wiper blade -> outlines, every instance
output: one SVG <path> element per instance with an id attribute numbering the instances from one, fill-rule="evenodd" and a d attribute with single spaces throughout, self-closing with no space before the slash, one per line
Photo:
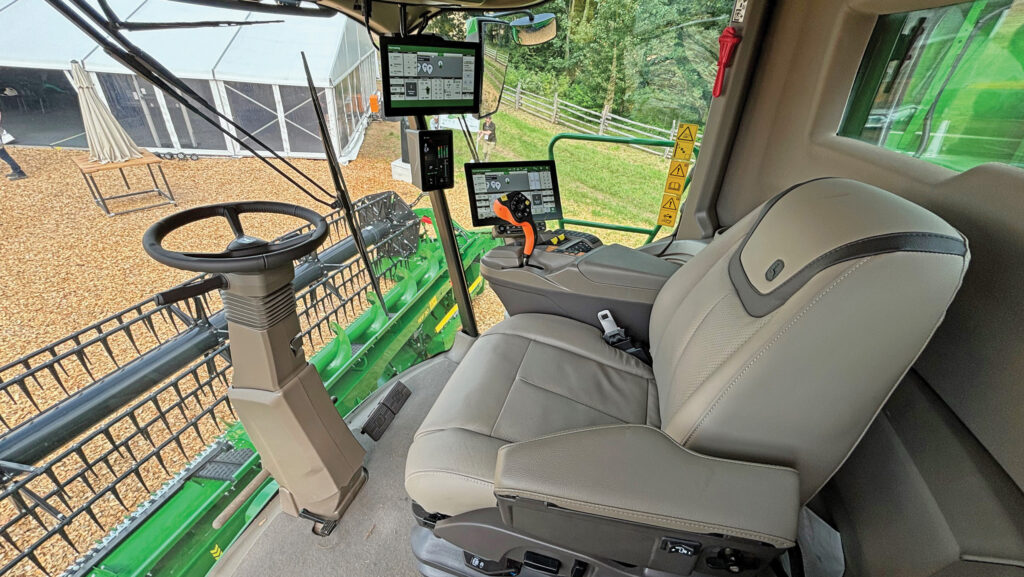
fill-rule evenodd
<path id="1" fill-rule="evenodd" d="M 279 0 L 275 3 L 270 4 L 257 0 L 173 0 L 178 2 L 209 7 L 236 9 L 251 12 L 258 12 L 274 14 L 316 17 L 322 17 L 326 18 L 336 16 L 337 11 L 312 2 L 302 5 L 302 0 L 298 0 L 286 2 Z"/>
<path id="2" fill-rule="evenodd" d="M 213 28 L 247 26 L 251 25 L 280 23 L 285 22 L 282 20 L 270 20 L 266 21 L 206 21 L 184 22 L 127 22 L 117 21 L 112 23 L 115 29 L 130 31 L 141 31 L 175 29 Z"/>

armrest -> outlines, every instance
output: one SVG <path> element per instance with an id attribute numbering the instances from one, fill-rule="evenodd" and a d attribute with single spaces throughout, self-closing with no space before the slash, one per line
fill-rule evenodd
<path id="1" fill-rule="evenodd" d="M 621 425 L 578 430 L 504 446 L 499 450 L 495 479 L 495 494 L 503 497 L 519 497 L 549 503 L 565 509 L 642 524 L 704 534 L 717 533 L 764 542 L 779 548 L 791 547 L 796 540 L 798 514 L 800 507 L 798 473 L 792 469 L 709 457 L 695 453 L 681 446 L 658 429 L 641 425 Z"/>

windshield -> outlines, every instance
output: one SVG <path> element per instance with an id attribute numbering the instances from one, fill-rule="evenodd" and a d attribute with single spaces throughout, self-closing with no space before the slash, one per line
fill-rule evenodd
<path id="1" fill-rule="evenodd" d="M 429 115 L 423 119 L 385 116 L 378 39 L 359 20 L 239 11 L 190 3 L 114 1 L 109 4 L 122 20 L 138 23 L 218 23 L 167 29 L 124 31 L 125 38 L 178 78 L 178 84 L 124 67 L 111 48 L 85 34 L 53 8 L 73 0 L 0 2 L 0 97 L 1 159 L 11 170 L 0 182 L 0 399 L 0 446 L 16 429 L 37 441 L 0 454 L 0 460 L 28 464 L 11 476 L 26 482 L 0 487 L 0 574 L 59 575 L 94 544 L 111 556 L 119 542 L 105 538 L 143 505 L 178 491 L 181 472 L 209 455 L 215 441 L 254 450 L 225 396 L 233 371 L 223 304 L 218 292 L 161 305 L 153 296 L 198 277 L 158 263 L 142 248 L 143 234 L 156 222 L 186 209 L 226 202 L 268 200 L 308 207 L 326 216 L 331 235 L 315 258 L 295 261 L 299 343 L 344 416 L 398 373 L 451 347 L 461 320 L 437 229 L 440 207 L 413 185 L 409 129 L 451 129 L 455 181 L 441 195 L 451 212 L 478 327 L 481 332 L 505 318 L 506 310 L 480 272 L 482 255 L 512 239 L 495 238 L 490 227 L 473 229 L 465 163 L 555 160 L 563 217 L 545 224 L 594 234 L 606 243 L 639 247 L 671 232 L 674 222 L 658 224 L 680 125 L 695 125 L 691 150 L 707 117 L 720 35 L 732 3 L 720 1 L 557 0 L 540 7 L 557 17 L 557 34 L 540 45 L 555 28 L 485 34 L 482 100 L 497 113 Z M 222 223 L 202 223 L 167 236 L 168 251 L 219 253 L 239 238 Z M 241 220 L 249 240 L 291 239 L 304 224 L 291 217 L 243 214 Z M 451 41 L 465 41 L 471 27 L 465 14 L 444 13 L 427 29 Z M 338 194 L 350 195 L 369 254 L 356 251 Z M 562 134 L 636 139 L 618 144 L 553 138 Z M 58 406 L 78 412 L 75 422 L 51 423 L 44 418 Z M 330 141 L 341 175 L 333 175 L 324 138 Z M 231 535 L 218 537 L 217 548 L 232 541 L 245 523 L 238 520 Z M 436 96 L 451 88 L 443 84 L 416 84 Z M 259 472 L 254 459 L 245 468 L 246 482 Z M 194 562 L 207 569 L 217 558 L 206 554 Z M 196 541 L 194 551 L 210 551 L 216 544 Z M 104 395 L 115 380 L 123 396 Z M 205 528 L 181 539 L 207 538 Z M 169 361 L 166 350 L 186 351 Z M 686 197 L 680 184 L 674 207 Z M 534 177 L 552 187 L 547 173 Z"/>
<path id="2" fill-rule="evenodd" d="M 475 138 L 483 160 L 525 160 L 547 158 L 549 140 L 560 132 L 674 140 L 679 123 L 705 124 L 710 103 L 718 52 L 718 36 L 727 24 L 732 2 L 717 0 L 708 2 L 616 0 L 597 2 L 555 0 L 542 7 L 558 17 L 559 31 L 554 39 L 542 45 L 510 49 L 501 109 L 493 116 L 495 141 Z M 651 226 L 655 222 L 672 151 L 661 147 L 635 145 L 629 146 L 562 141 L 555 152 L 566 217 L 631 226 Z M 447 12 L 435 18 L 427 30 L 455 38 L 465 34 L 467 15 Z M 646 240 L 643 235 L 592 229 L 610 241 L 637 247 Z M 469 213 L 460 203 L 464 184 L 457 173 L 457 185 L 450 195 L 457 220 L 469 222 Z M 457 120 L 444 118 L 445 125 L 456 126 Z M 477 131 L 477 123 L 471 119 L 470 128 Z"/>

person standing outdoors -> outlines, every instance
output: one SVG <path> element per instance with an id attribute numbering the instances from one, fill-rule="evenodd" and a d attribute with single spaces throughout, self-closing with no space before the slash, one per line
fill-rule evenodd
<path id="1" fill-rule="evenodd" d="M 8 180 L 14 181 L 26 178 L 26 174 L 5 148 L 2 138 L 0 138 L 0 159 L 7 163 L 10 167 L 11 173 L 7 175 Z M 2 114 L 0 114 L 0 134 L 3 134 L 2 125 Z"/>
<path id="2" fill-rule="evenodd" d="M 496 125 L 491 117 L 487 117 L 484 121 L 480 128 L 477 145 L 480 150 L 484 162 L 489 161 L 489 156 L 496 146 Z M 481 150 L 480 143 L 482 139 L 483 145 Z"/>

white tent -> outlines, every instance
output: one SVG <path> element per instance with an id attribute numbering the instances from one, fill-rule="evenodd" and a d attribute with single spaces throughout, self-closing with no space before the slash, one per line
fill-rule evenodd
<path id="1" fill-rule="evenodd" d="M 323 151 L 299 53 L 305 52 L 328 119 L 336 149 L 343 160 L 354 158 L 362 139 L 369 110 L 369 99 L 377 87 L 377 58 L 365 28 L 344 16 L 317 18 L 253 13 L 158 0 L 111 0 L 111 5 L 123 21 L 150 22 L 227 20 L 244 21 L 285 20 L 279 23 L 227 28 L 178 29 L 127 33 L 128 38 L 167 67 L 229 117 L 272 148 L 286 156 L 323 158 Z M 70 60 L 82 61 L 114 115 L 139 145 L 158 152 L 240 155 L 246 152 L 237 144 L 115 61 L 48 5 L 38 0 L 0 0 L 0 30 L 4 31 L 3 49 L 0 53 L 0 85 L 17 81 L 22 88 L 17 102 L 0 101 L 6 122 L 22 143 L 75 145 L 74 138 L 52 139 L 75 134 L 75 123 L 61 117 L 57 128 L 47 118 L 59 118 L 60 98 L 47 96 L 64 86 L 54 71 L 70 71 Z"/>

